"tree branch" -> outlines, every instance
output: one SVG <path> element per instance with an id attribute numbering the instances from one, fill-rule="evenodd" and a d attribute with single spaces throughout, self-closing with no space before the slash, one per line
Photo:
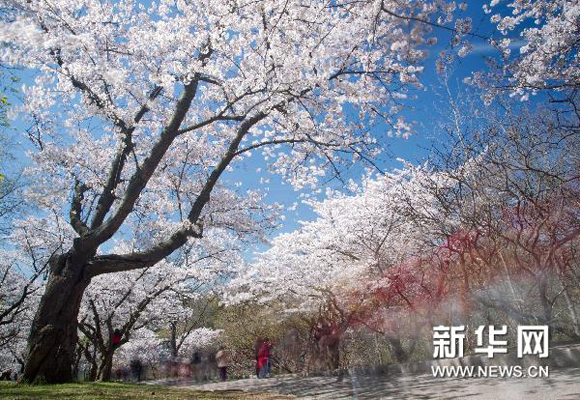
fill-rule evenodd
<path id="1" fill-rule="evenodd" d="M 123 146 L 119 151 L 112 163 L 106 185 L 104 187 L 96 207 L 96 212 L 92 219 L 91 226 L 92 229 L 98 228 L 102 223 L 106 215 L 109 211 L 115 199 L 114 192 L 120 180 L 126 159 L 133 149 L 132 135 L 136 126 L 147 112 L 150 110 L 150 103 L 156 99 L 162 91 L 162 87 L 156 86 L 149 95 L 148 100 L 137 113 L 134 118 L 134 123 L 132 127 L 127 128 L 123 122 L 121 129 L 124 135 Z"/>
<path id="2" fill-rule="evenodd" d="M 75 182 L 75 190 L 74 195 L 71 202 L 71 207 L 69 215 L 71 225 L 76 232 L 81 236 L 87 233 L 89 229 L 81 219 L 82 207 L 82 202 L 84 198 L 84 194 L 88 189 L 88 187 L 77 180 Z"/>
<path id="3" fill-rule="evenodd" d="M 257 114 L 245 120 L 239 128 L 236 136 L 232 141 L 226 152 L 206 181 L 204 186 L 192 206 L 187 218 L 190 224 L 172 234 L 169 239 L 161 242 L 147 250 L 140 252 L 121 255 L 115 254 L 97 257 L 90 262 L 90 277 L 110 272 L 117 272 L 147 267 L 155 264 L 186 243 L 188 237 L 201 237 L 203 232 L 203 223 L 199 221 L 201 213 L 205 205 L 209 202 L 211 193 L 221 175 L 236 155 L 241 141 L 252 127 L 267 116 L 264 111 Z"/>

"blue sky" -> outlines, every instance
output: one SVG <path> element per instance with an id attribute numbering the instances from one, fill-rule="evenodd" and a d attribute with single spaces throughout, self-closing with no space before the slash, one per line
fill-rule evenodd
<path id="1" fill-rule="evenodd" d="M 421 77 L 421 81 L 425 87 L 424 91 L 416 91 L 417 99 L 408 103 L 410 105 L 403 112 L 407 120 L 417 121 L 416 134 L 407 139 L 397 138 L 387 138 L 383 144 L 388 147 L 388 151 L 376 162 L 384 171 L 402 166 L 395 158 L 402 158 L 412 162 L 420 160 L 428 154 L 427 150 L 437 137 L 435 128 L 440 119 L 435 111 L 438 105 L 441 106 L 441 98 L 437 96 L 437 91 L 441 91 L 440 76 L 436 73 L 435 64 L 438 54 L 441 50 L 450 49 L 449 43 L 451 36 L 450 32 L 435 29 L 433 33 L 438 39 L 438 44 L 428 49 L 430 54 L 425 63 L 425 70 Z M 462 85 L 463 78 L 478 70 L 485 70 L 485 57 L 495 57 L 500 54 L 481 39 L 469 38 L 476 49 L 464 58 L 457 58 L 453 65 L 449 81 L 452 92 L 457 91 Z M 242 181 L 244 189 L 251 188 L 264 188 L 259 179 L 265 175 L 256 173 L 257 168 L 263 168 L 263 161 L 257 153 L 240 169 L 224 177 L 232 181 Z M 12 121 L 8 134 L 13 137 L 13 149 L 17 159 L 15 163 L 8 166 L 7 172 L 15 171 L 26 165 L 27 159 L 24 154 L 26 150 L 31 148 L 30 144 L 21 133 L 27 126 L 20 120 Z M 283 184 L 278 176 L 271 175 L 268 187 L 267 201 L 283 203 L 288 206 L 295 202 L 301 203 L 300 193 L 295 192 L 290 185 Z M 488 37 L 493 28 L 489 21 L 490 15 L 485 15 L 481 8 L 482 3 L 473 2 L 461 18 L 470 17 L 473 22 L 474 31 Z M 307 206 L 300 204 L 295 211 L 287 211 L 282 225 L 275 233 L 292 231 L 299 226 L 298 221 L 311 219 L 315 216 Z M 358 167 L 351 170 L 345 177 L 359 180 L 364 168 Z M 31 83 L 32 74 L 20 72 L 21 83 Z M 339 188 L 341 184 L 336 180 L 329 183 L 332 187 Z M 252 248 L 246 252 L 247 258 L 251 258 Z M 264 250 L 266 245 L 258 245 L 257 249 Z M 386 129 L 388 128 L 379 126 L 375 129 Z M 318 199 L 323 199 L 319 194 Z"/>
<path id="2" fill-rule="evenodd" d="M 444 122 L 436 110 L 444 106 L 444 88 L 441 82 L 441 77 L 436 71 L 435 64 L 440 50 L 451 50 L 450 43 L 451 35 L 448 31 L 436 30 L 432 34 L 438 38 L 438 44 L 429 48 L 429 56 L 425 63 L 425 69 L 421 77 L 421 81 L 425 87 L 424 91 L 416 91 L 417 99 L 408 103 L 408 107 L 403 112 L 407 120 L 417 121 L 416 133 L 408 139 L 396 138 L 386 138 L 383 144 L 389 148 L 380 158 L 377 163 L 384 171 L 402 167 L 398 158 L 414 163 L 420 162 L 428 155 L 430 146 L 439 139 L 436 127 L 438 123 Z M 486 70 L 486 59 L 490 57 L 494 58 L 499 56 L 499 52 L 483 40 L 475 37 L 467 37 L 475 49 L 464 58 L 457 57 L 450 68 L 449 87 L 453 96 L 464 86 L 463 79 L 469 76 L 475 71 Z M 300 204 L 295 211 L 286 211 L 284 220 L 279 229 L 275 231 L 272 237 L 281 232 L 289 232 L 298 228 L 300 220 L 309 220 L 316 217 L 309 207 L 301 203 L 300 194 L 294 191 L 290 185 L 283 184 L 279 177 L 272 175 L 269 186 L 267 200 L 289 205 L 296 201 Z M 461 17 L 471 17 L 475 32 L 487 37 L 493 32 L 493 25 L 488 21 L 491 14 L 485 15 L 480 4 L 473 4 Z M 262 166 L 254 156 L 254 161 L 241 170 L 228 177 L 233 180 L 242 179 L 247 187 L 259 187 L 259 178 L 252 169 Z M 359 181 L 362 175 L 363 167 L 352 169 L 345 177 Z M 337 180 L 327 184 L 340 189 L 341 185 Z M 262 251 L 269 246 L 260 244 L 253 250 Z M 248 249 L 246 255 L 248 259 L 252 258 L 252 249 Z M 324 199 L 324 187 L 321 195 L 312 196 L 318 199 Z M 379 126 L 375 129 L 387 128 Z M 499 37 L 496 31 L 495 38 Z"/>

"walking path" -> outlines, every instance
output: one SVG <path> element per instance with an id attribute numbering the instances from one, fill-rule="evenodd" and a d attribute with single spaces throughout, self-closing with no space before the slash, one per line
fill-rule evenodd
<path id="1" fill-rule="evenodd" d="M 539 363 L 537 358 L 526 356 L 522 359 L 518 359 L 512 354 L 498 355 L 491 359 L 479 356 L 471 356 L 460 358 L 391 365 L 381 370 L 363 369 L 353 370 L 339 381 L 336 376 L 313 376 L 287 375 L 266 379 L 245 379 L 216 383 L 210 383 L 194 385 L 185 381 L 161 381 L 151 382 L 158 384 L 188 386 L 200 390 L 214 391 L 225 390 L 237 390 L 257 392 L 273 392 L 305 399 L 351 399 L 355 400 L 372 399 L 446 399 L 567 400 L 580 400 L 580 344 L 566 344 L 550 348 L 550 357 Z M 549 378 L 514 377 L 506 378 L 449 378 L 433 377 L 431 370 L 435 366 L 457 366 L 477 368 L 479 366 L 519 366 L 526 372 L 528 367 L 541 364 L 549 366 Z"/>
<path id="2" fill-rule="evenodd" d="M 565 369 L 550 370 L 549 378 L 436 378 L 429 374 L 405 374 L 370 376 L 359 375 L 345 376 L 342 382 L 338 382 L 336 376 L 306 377 L 295 375 L 288 375 L 266 379 L 247 379 L 190 386 L 195 389 L 212 391 L 219 390 L 238 390 L 260 392 L 274 392 L 293 395 L 298 398 L 315 399 L 456 399 L 557 400 L 573 400 L 580 399 L 580 368 L 569 368 Z"/>

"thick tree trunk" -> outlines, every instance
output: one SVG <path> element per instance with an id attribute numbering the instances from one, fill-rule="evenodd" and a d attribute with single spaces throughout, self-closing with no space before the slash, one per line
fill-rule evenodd
<path id="1" fill-rule="evenodd" d="M 111 381 L 112 368 L 114 349 L 110 349 L 104 354 L 103 354 L 100 367 L 99 374 L 99 380 L 105 382 Z"/>
<path id="2" fill-rule="evenodd" d="M 338 334 L 334 333 L 322 337 L 318 345 L 321 350 L 320 353 L 324 355 L 324 365 L 325 369 L 330 370 L 337 370 L 340 366 L 340 338 Z"/>
<path id="3" fill-rule="evenodd" d="M 97 366 L 96 351 L 97 346 L 95 343 L 93 346 L 93 353 L 91 354 L 88 348 L 86 349 L 85 350 L 85 355 L 86 359 L 90 362 L 91 368 L 90 366 L 89 377 L 89 381 L 93 382 L 97 379 L 98 365 Z"/>
<path id="4" fill-rule="evenodd" d="M 172 322 L 170 324 L 170 344 L 171 356 L 175 358 L 178 357 L 177 335 L 177 328 L 176 323 Z"/>
<path id="5" fill-rule="evenodd" d="M 72 370 L 72 373 L 73 377 L 78 377 L 79 373 L 79 365 L 83 354 L 83 350 L 77 344 L 77 348 L 75 350 L 75 358 Z"/>
<path id="6" fill-rule="evenodd" d="M 552 316 L 552 307 L 551 303 L 548 298 L 548 285 L 547 278 L 543 275 L 540 279 L 538 287 L 539 287 L 540 301 L 542 306 L 544 323 L 549 326 L 550 330 L 550 334 L 552 334 L 553 327 Z"/>
<path id="7" fill-rule="evenodd" d="M 71 250 L 66 254 L 52 259 L 50 263 L 51 270 L 45 292 L 42 297 L 33 322 L 28 342 L 28 353 L 23 376 L 23 380 L 30 383 L 36 382 L 57 383 L 71 382 L 73 380 L 72 369 L 77 341 L 77 319 L 83 294 L 90 280 L 85 277 L 85 260 L 80 261 Z"/>
<path id="8" fill-rule="evenodd" d="M 335 370 L 339 369 L 340 365 L 340 339 L 336 338 L 338 339 L 334 340 L 328 345 L 329 361 L 330 370 Z"/>

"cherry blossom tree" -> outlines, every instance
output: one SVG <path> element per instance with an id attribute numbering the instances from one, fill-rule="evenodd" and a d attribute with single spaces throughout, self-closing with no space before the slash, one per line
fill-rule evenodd
<path id="1" fill-rule="evenodd" d="M 107 381 L 111 378 L 112 363 L 115 351 L 127 342 L 134 331 L 147 326 L 151 329 L 158 325 L 164 310 L 173 309 L 179 304 L 173 296 L 183 278 L 179 279 L 159 273 L 159 267 L 169 269 L 162 261 L 158 266 L 142 271 L 131 271 L 123 272 L 118 275 L 104 275 L 96 279 L 86 292 L 81 309 L 79 329 L 90 342 L 97 347 L 99 360 L 91 364 L 98 364 L 98 371 L 90 373 L 100 380 Z M 158 270 L 152 274 L 151 269 Z M 117 341 L 115 335 L 120 336 Z"/>
<path id="2" fill-rule="evenodd" d="M 37 281 L 38 275 L 42 273 L 42 269 L 34 273 L 30 276 L 24 275 L 25 271 L 21 268 L 29 260 L 24 260 L 14 251 L 1 250 L 0 255 L 2 259 L 0 269 L 0 325 L 3 329 L 0 335 L 0 344 L 7 342 L 20 331 L 20 325 L 16 322 L 21 320 L 20 314 L 25 313 L 31 306 L 30 297 L 39 292 L 42 286 Z"/>
<path id="3" fill-rule="evenodd" d="M 221 330 L 216 330 L 204 327 L 193 329 L 187 332 L 187 335 L 180 336 L 179 352 L 177 357 L 173 356 L 171 347 L 167 346 L 167 341 L 156 332 L 147 327 L 143 327 L 134 331 L 128 341 L 114 353 L 113 365 L 122 368 L 130 364 L 131 361 L 138 359 L 154 372 L 153 374 L 169 360 L 174 360 L 180 356 L 190 358 L 195 351 L 213 346 L 215 347 L 221 336 Z"/>
<path id="4" fill-rule="evenodd" d="M 163 340 L 153 331 L 146 326 L 135 331 L 130 340 L 115 353 L 115 357 L 113 361 L 113 365 L 122 366 L 130 365 L 131 361 L 138 359 L 147 368 L 155 373 L 155 371 L 160 362 L 167 358 L 168 354 L 166 349 L 163 345 Z"/>
<path id="5" fill-rule="evenodd" d="M 172 332 L 170 347 L 172 357 L 183 357 L 190 358 L 198 350 L 206 348 L 213 345 L 215 346 L 221 335 L 221 330 L 218 330 L 206 327 L 198 327 L 194 329 L 185 328 L 180 335 L 177 330 L 173 331 Z"/>
<path id="6" fill-rule="evenodd" d="M 413 351 L 421 329 L 444 320 L 468 324 L 479 306 L 500 312 L 507 319 L 522 324 L 548 324 L 557 332 L 573 338 L 576 334 L 578 317 L 572 288 L 577 276 L 577 253 L 573 250 L 580 236 L 577 217 L 578 193 L 576 116 L 572 114 L 565 118 L 541 107 L 531 110 L 511 108 L 508 113 L 475 118 L 468 128 L 452 121 L 450 149 L 435 151 L 434 161 L 424 166 L 406 165 L 402 171 L 381 176 L 370 176 L 359 186 L 353 185 L 351 194 L 328 191 L 326 200 L 309 202 L 318 217 L 302 224 L 298 230 L 277 237 L 269 250 L 259 256 L 257 262 L 249 266 L 246 274 L 233 282 L 240 292 L 230 301 L 245 300 L 301 302 L 301 311 L 319 314 L 317 342 L 332 342 L 335 360 L 337 338 L 350 328 L 361 325 L 384 335 L 396 360 L 403 363 Z M 568 309 L 570 318 L 557 320 L 557 307 Z M 401 342 L 401 331 L 410 340 L 406 349 Z M 453 132 L 454 126 L 466 131 Z"/>
<path id="7" fill-rule="evenodd" d="M 234 302 L 257 298 L 260 302 L 278 301 L 301 305 L 295 311 L 311 315 L 313 354 L 326 355 L 324 360 L 313 360 L 313 364 L 326 365 L 333 369 L 339 367 L 339 349 L 341 337 L 352 326 L 364 326 L 382 334 L 389 341 L 396 359 L 403 363 L 408 357 L 401 344 L 402 322 L 408 313 L 425 325 L 430 315 L 446 294 L 446 268 L 435 260 L 444 257 L 443 250 L 434 245 L 439 236 L 432 223 L 425 219 L 413 219 L 407 209 L 420 208 L 433 219 L 446 221 L 452 226 L 454 218 L 435 206 L 436 202 L 429 185 L 434 180 L 444 187 L 447 181 L 444 175 L 434 175 L 425 167 L 414 167 L 406 163 L 403 170 L 381 176 L 368 176 L 360 186 L 352 184 L 350 195 L 328 190 L 326 200 L 308 202 L 318 216 L 316 220 L 306 222 L 296 231 L 278 236 L 273 240 L 271 249 L 260 255 L 256 263 L 249 265 L 246 274 L 231 282 L 237 293 L 228 300 Z M 408 329 L 416 335 L 419 324 Z"/>
<path id="8" fill-rule="evenodd" d="M 531 94 L 548 91 L 554 94 L 560 92 L 559 101 L 563 101 L 562 94 L 566 102 L 574 101 L 575 93 L 580 86 L 580 78 L 578 72 L 578 65 L 580 61 L 578 38 L 580 31 L 580 8 L 575 0 L 566 0 L 546 1 L 540 0 L 528 1 L 518 0 L 512 1 L 494 0 L 483 6 L 484 12 L 490 15 L 490 22 L 496 25 L 500 38 L 492 40 L 492 44 L 502 52 L 502 59 L 498 64 L 498 72 L 486 77 L 484 71 L 475 72 L 472 81 L 486 87 L 488 99 L 498 93 L 507 89 L 514 95 L 518 95 L 521 100 L 527 100 Z M 518 50 L 512 52 L 513 43 Z"/>
<path id="9" fill-rule="evenodd" d="M 36 226 L 29 225 L 30 219 L 18 221 L 11 224 L 11 231 L 9 235 L 3 237 L 6 248 L 0 249 L 0 350 L 4 361 L 3 365 L 11 364 L 20 366 L 17 370 L 23 369 L 26 352 L 26 344 L 35 311 L 38 307 L 44 284 L 43 280 L 46 276 L 50 256 L 58 251 L 61 237 L 53 223 L 54 219 L 42 219 Z"/>
<path id="10" fill-rule="evenodd" d="M 182 304 L 182 311 L 172 311 L 169 315 L 165 314 L 165 324 L 169 326 L 169 337 L 167 341 L 171 356 L 175 358 L 182 357 L 191 357 L 195 350 L 203 348 L 216 339 L 211 332 L 218 332 L 208 327 L 212 325 L 212 317 L 216 314 L 218 305 L 216 295 L 212 293 L 200 294 L 195 298 L 181 296 L 179 300 Z M 215 285 L 212 290 L 216 290 Z"/>
<path id="11" fill-rule="evenodd" d="M 27 274 L 25 267 L 29 262 L 16 252 L 3 250 L 0 253 L 1 260 L 0 269 L 0 363 L 5 367 L 10 366 L 14 372 L 19 372 L 23 369 L 26 352 L 27 335 L 30 329 L 34 312 L 39 303 L 42 286 L 38 281 L 38 273 Z"/>
<path id="12" fill-rule="evenodd" d="M 94 277 L 102 274 L 150 267 L 215 225 L 248 232 L 256 210 L 265 210 L 256 193 L 240 193 L 227 186 L 223 176 L 256 150 L 262 150 L 271 171 L 281 174 L 297 188 L 315 185 L 328 168 L 335 171 L 352 155 L 368 160 L 378 152 L 377 140 L 370 128 L 377 122 L 387 123 L 392 134 L 407 136 L 412 127 L 397 114 L 409 88 L 420 85 L 418 80 L 429 26 L 419 22 L 450 11 L 432 3 L 384 1 L 344 2 L 258 2 L 162 1 L 147 5 L 130 1 L 101 2 L 60 0 L 56 1 L 9 1 L 0 39 L 7 43 L 2 56 L 9 64 L 26 66 L 38 72 L 34 83 L 24 88 L 25 105 L 21 108 L 31 122 L 30 137 L 38 148 L 29 173 L 36 185 L 27 198 L 48 211 L 67 216 L 75 234 L 62 253 L 52 257 L 46 289 L 32 327 L 24 379 L 29 382 L 40 376 L 48 382 L 70 381 L 77 333 L 77 317 L 84 291 Z M 144 230 L 155 233 L 147 243 L 127 254 L 107 254 L 102 245 L 117 235 L 137 235 Z M 348 116 L 360 113 L 360 123 Z"/>
<path id="13" fill-rule="evenodd" d="M 468 128 L 455 143 L 442 161 L 443 168 L 479 154 L 478 159 L 471 170 L 457 170 L 449 176 L 457 189 L 438 196 L 441 207 L 455 209 L 462 228 L 464 242 L 459 251 L 465 290 L 487 307 L 501 310 L 519 323 L 540 323 L 548 325 L 568 335 L 563 328 L 570 323 L 558 323 L 554 312 L 562 296 L 566 301 L 574 331 L 578 332 L 576 311 L 566 282 L 574 279 L 577 256 L 572 249 L 580 236 L 580 231 L 576 215 L 578 200 L 577 150 L 578 146 L 578 116 L 573 113 L 563 115 L 541 107 L 517 110 L 511 106 L 507 115 L 487 116 L 487 124 Z"/>
<path id="14" fill-rule="evenodd" d="M 79 345 L 87 344 L 96 347 L 100 360 L 95 360 L 88 348 L 81 349 L 93 367 L 98 366 L 98 371 L 91 371 L 91 376 L 103 381 L 110 381 L 114 353 L 130 340 L 133 332 L 145 327 L 156 332 L 170 326 L 172 351 L 186 350 L 198 336 L 194 331 L 195 325 L 190 325 L 177 337 L 177 323 L 191 316 L 193 310 L 188 306 L 200 296 L 202 291 L 215 290 L 220 286 L 218 282 L 226 280 L 235 270 L 235 264 L 241 263 L 236 242 L 226 232 L 212 230 L 205 232 L 204 238 L 197 242 L 195 247 L 186 247 L 181 249 L 179 257 L 171 263 L 165 260 L 152 267 L 141 270 L 124 271 L 117 274 L 106 274 L 96 277 L 84 295 L 81 307 L 79 329 L 88 340 L 80 340 Z M 130 250 L 123 245 L 125 252 Z"/>
<path id="15" fill-rule="evenodd" d="M 22 183 L 18 175 L 0 175 L 0 235 L 9 235 L 12 221 L 22 214 L 24 207 L 21 195 Z M 0 153 L 0 169 L 6 171 L 4 168 L 10 159 L 10 155 Z M 8 141 L 1 136 L 0 137 L 0 145 L 8 147 Z"/>

